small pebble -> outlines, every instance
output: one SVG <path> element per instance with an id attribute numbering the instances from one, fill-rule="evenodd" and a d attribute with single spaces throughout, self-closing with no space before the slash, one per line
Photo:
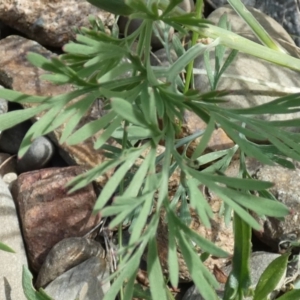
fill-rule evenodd
<path id="1" fill-rule="evenodd" d="M 17 162 L 17 169 L 19 173 L 21 173 L 35 170 L 40 169 L 46 165 L 52 157 L 54 152 L 54 147 L 51 141 L 47 138 L 42 136 L 34 140 L 26 154 Z"/>

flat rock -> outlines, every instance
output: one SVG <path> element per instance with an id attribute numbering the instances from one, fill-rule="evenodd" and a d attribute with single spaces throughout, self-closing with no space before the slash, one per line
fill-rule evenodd
<path id="1" fill-rule="evenodd" d="M 28 266 L 22 234 L 14 201 L 6 185 L 0 176 L 0 225 L 0 241 L 9 246 L 15 251 L 15 253 L 11 253 L 0 250 L 0 259 L 1 263 L 0 278 L 0 299 L 15 299 L 26 300 L 22 287 L 22 269 L 23 265 Z"/>
<path id="2" fill-rule="evenodd" d="M 217 88 L 219 90 L 230 90 L 231 94 L 223 98 L 228 102 L 220 104 L 221 107 L 228 108 L 245 108 L 267 103 L 283 95 L 280 86 L 289 87 L 299 87 L 300 81 L 298 73 L 289 69 L 277 66 L 270 63 L 239 52 L 236 58 L 222 76 L 219 81 Z M 252 32 L 238 15 L 228 6 L 215 10 L 207 19 L 216 23 L 225 12 L 232 26 L 232 31 L 240 34 L 245 37 L 258 42 Z M 285 47 L 293 42 L 286 31 L 274 20 L 257 10 L 250 8 L 249 9 L 268 32 L 280 43 Z M 203 92 L 210 92 L 210 86 L 207 75 L 195 75 L 195 87 Z M 300 117 L 300 112 L 295 114 L 273 115 L 263 115 L 262 118 L 266 120 L 283 120 Z M 237 76 L 258 80 L 272 82 L 279 87 L 279 91 L 263 85 L 246 81 L 236 79 Z M 203 57 L 202 56 L 195 59 L 194 67 L 205 72 Z M 214 70 L 214 51 L 210 51 L 210 62 Z M 292 46 L 288 50 L 291 54 L 297 57 L 298 53 Z M 293 128 L 294 131 L 299 131 L 299 128 Z M 226 75 L 230 76 L 235 76 L 235 78 L 226 77 Z M 224 56 L 229 55 L 229 49 Z"/>
<path id="3" fill-rule="evenodd" d="M 45 289 L 46 293 L 50 295 L 54 300 L 58 300 L 62 299 L 67 300 L 79 299 L 92 300 L 102 300 L 105 294 L 110 287 L 110 283 L 106 279 L 109 275 L 109 265 L 105 259 L 97 257 L 92 257 L 58 277 L 51 283 Z"/>
<path id="4" fill-rule="evenodd" d="M 27 61 L 26 56 L 29 52 L 37 53 L 49 59 L 55 55 L 37 43 L 19 36 L 10 36 L 0 41 L 0 83 L 7 88 L 30 95 L 47 96 L 53 96 L 70 92 L 74 89 L 71 85 L 56 85 L 52 84 L 48 81 L 41 80 L 40 75 L 47 73 L 44 70 L 34 67 Z M 93 146 L 94 142 L 93 138 L 88 139 L 83 142 L 73 146 L 58 143 L 64 128 L 64 124 L 53 132 L 50 136 L 51 140 L 58 146 L 61 154 L 66 161 L 70 164 L 83 165 L 89 169 L 101 164 L 106 159 L 103 153 L 104 151 L 100 149 L 95 150 Z M 98 99 L 81 122 L 79 127 L 97 118 L 103 113 Z M 107 176 L 102 176 L 96 180 L 100 186 L 104 186 L 109 176 L 109 171 Z M 34 106 L 29 99 L 27 103 L 21 103 L 26 108 Z"/>
<path id="5" fill-rule="evenodd" d="M 67 190 L 64 185 L 78 175 L 83 174 L 84 168 L 77 166 L 62 168 L 52 168 L 24 173 L 19 176 L 13 188 L 13 192 L 14 198 L 18 205 L 20 217 L 22 225 L 23 233 L 27 248 L 28 258 L 31 266 L 35 271 L 39 270 L 47 255 L 51 248 L 58 242 L 65 238 L 70 237 L 83 236 L 94 227 L 100 220 L 100 215 L 92 215 L 92 211 L 96 200 L 96 195 L 91 184 L 80 190 L 71 194 L 67 194 Z"/>
<path id="6" fill-rule="evenodd" d="M 47 0 L 38 0 L 33 3 L 29 0 L 16 1 L 2 0 L 0 4 L 0 19 L 2 22 L 23 33 L 30 38 L 35 40 L 44 45 L 56 47 L 61 47 L 70 40 L 74 39 L 75 34 L 74 27 L 89 26 L 88 16 L 93 15 L 101 19 L 103 23 L 106 27 L 112 25 L 114 21 L 114 16 L 110 13 L 101 10 L 84 0 L 63 0 L 59 1 Z"/>

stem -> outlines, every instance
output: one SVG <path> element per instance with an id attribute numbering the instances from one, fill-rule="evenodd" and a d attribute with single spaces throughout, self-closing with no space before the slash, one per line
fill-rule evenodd
<path id="1" fill-rule="evenodd" d="M 184 92 L 186 93 L 188 91 L 191 81 L 193 74 L 193 61 L 191 61 L 188 66 L 187 69 L 187 73 L 186 77 L 185 86 Z M 197 18 L 201 18 L 202 16 L 203 4 L 203 0 L 197 0 L 196 5 L 196 14 Z M 196 43 L 198 39 L 199 35 L 196 31 L 193 31 L 192 40 L 192 45 L 193 47 Z"/>

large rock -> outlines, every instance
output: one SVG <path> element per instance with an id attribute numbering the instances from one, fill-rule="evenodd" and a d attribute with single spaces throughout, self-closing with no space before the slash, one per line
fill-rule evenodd
<path id="1" fill-rule="evenodd" d="M 0 41 L 0 83 L 7 88 L 30 95 L 47 96 L 55 96 L 73 91 L 73 87 L 67 84 L 63 85 L 55 85 L 47 81 L 39 79 L 41 75 L 47 72 L 35 67 L 30 64 L 26 57 L 29 52 L 37 53 L 47 58 L 51 58 L 55 55 L 37 43 L 19 36 L 10 36 Z M 59 151 L 63 158 L 70 164 L 84 165 L 88 168 L 92 168 L 101 164 L 106 159 L 104 155 L 104 150 L 100 149 L 94 149 L 94 139 L 90 138 L 76 145 L 70 146 L 65 143 L 61 144 L 59 143 L 65 124 L 56 129 L 50 135 L 51 140 L 59 147 Z M 101 100 L 97 100 L 80 123 L 79 126 L 83 126 L 85 124 L 98 118 L 103 114 Z M 102 176 L 96 180 L 103 187 L 112 171 L 107 173 L 107 176 Z M 26 108 L 31 107 L 36 104 L 28 102 L 21 104 Z"/>
<path id="2" fill-rule="evenodd" d="M 106 279 L 109 275 L 109 266 L 103 258 L 93 257 L 73 268 L 60 276 L 47 286 L 45 290 L 54 300 L 58 300 L 62 299 L 67 300 L 79 299 L 90 300 L 102 300 L 110 287 L 110 282 Z"/>
<path id="3" fill-rule="evenodd" d="M 243 53 L 237 53 L 239 54 L 222 76 L 219 81 L 217 88 L 219 90 L 230 90 L 231 94 L 223 98 L 229 101 L 219 105 L 226 108 L 245 108 L 267 103 L 283 95 L 280 90 L 280 86 L 291 87 L 298 87 L 300 84 L 300 80 L 297 72 L 270 63 Z M 247 25 L 235 12 L 231 7 L 227 6 L 218 9 L 211 14 L 207 19 L 216 23 L 225 12 L 232 27 L 232 31 L 254 41 L 258 42 L 251 30 Z M 293 42 L 286 31 L 274 20 L 257 10 L 250 8 L 250 10 L 270 35 L 276 39 L 285 47 Z M 207 75 L 195 75 L 195 87 L 203 92 L 210 92 L 210 86 Z M 294 118 L 300 118 L 300 112 L 295 114 L 279 115 L 262 115 L 263 119 L 270 120 L 284 120 Z M 268 86 L 237 79 L 240 75 L 246 78 L 262 81 L 273 82 L 279 88 L 276 90 L 272 89 Z M 195 60 L 194 67 L 205 72 L 203 57 L 201 56 Z M 210 51 L 210 60 L 213 70 L 215 60 L 214 51 Z M 287 49 L 292 55 L 297 57 L 297 51 L 292 46 Z M 229 55 L 229 48 L 225 55 Z M 299 131 L 299 128 L 294 128 L 295 131 Z M 235 77 L 229 77 L 230 75 Z"/>
<path id="4" fill-rule="evenodd" d="M 62 274 L 90 258 L 96 256 L 94 257 L 105 258 L 105 252 L 100 243 L 86 238 L 72 237 L 71 238 L 67 238 L 59 242 L 51 249 L 46 258 L 40 270 L 35 284 L 37 288 L 44 287 Z"/>
<path id="5" fill-rule="evenodd" d="M 75 34 L 74 27 L 89 26 L 88 16 L 93 15 L 100 18 L 105 26 L 111 26 L 114 21 L 113 15 L 97 8 L 84 0 L 62 0 L 58 1 L 48 0 L 40 0 L 34 1 L 34 5 L 31 1 L 21 0 L 14 1 L 6 0 L 1 0 L 0 5 L 0 20 L 13 28 L 18 30 L 26 35 L 30 38 L 35 40 L 41 44 L 49 46 L 60 47 L 67 43 L 69 40 L 74 39 Z"/>
<path id="6" fill-rule="evenodd" d="M 0 262 L 1 266 L 0 271 L 0 299 L 11 299 L 26 300 L 22 287 L 22 269 L 23 265 L 27 265 L 27 259 L 20 226 L 14 201 L 6 185 L 0 177 L 0 242 L 6 244 L 12 248 L 17 253 L 11 253 L 0 250 Z"/>
<path id="7" fill-rule="evenodd" d="M 96 196 L 92 184 L 71 194 L 67 194 L 68 190 L 65 186 L 68 182 L 76 176 L 82 174 L 84 170 L 82 167 L 74 166 L 75 167 L 45 169 L 21 174 L 13 187 L 14 198 L 18 205 L 24 238 L 27 246 L 28 253 L 28 257 L 31 266 L 34 270 L 38 270 L 52 247 L 58 242 L 65 238 L 70 237 L 83 236 L 99 223 L 100 215 L 92 215 L 92 211 L 96 200 Z"/>
<path id="8" fill-rule="evenodd" d="M 241 0 L 245 5 L 254 7 L 260 10 L 273 18 L 285 28 L 289 34 L 293 37 L 295 41 L 298 46 L 300 45 L 300 31 L 299 8 L 299 2 L 292 0 Z M 228 3 L 227 0 L 205 0 L 210 4 L 215 8 L 216 8 Z"/>

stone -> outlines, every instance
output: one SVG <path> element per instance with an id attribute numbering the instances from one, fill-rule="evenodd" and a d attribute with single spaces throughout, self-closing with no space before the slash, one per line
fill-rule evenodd
<path id="1" fill-rule="evenodd" d="M 2 0 L 0 4 L 0 19 L 2 22 L 23 33 L 30 38 L 35 40 L 41 44 L 54 47 L 61 47 L 69 41 L 75 38 L 75 34 L 74 27 L 89 26 L 88 16 L 93 15 L 101 19 L 105 27 L 112 26 L 114 21 L 114 16 L 110 13 L 101 10 L 84 0 L 64 0 L 60 1 L 46 0 L 36 0 L 34 4 L 30 1 L 18 1 Z"/>
<path id="2" fill-rule="evenodd" d="M 19 150 L 22 141 L 27 132 L 31 125 L 30 122 L 26 121 L 16 125 L 15 126 L 4 131 L 3 132 L 1 137 L 0 138 L 0 151 L 11 154 L 17 154 Z"/>
<path id="3" fill-rule="evenodd" d="M 0 242 L 6 244 L 13 249 L 16 253 L 11 253 L 0 250 L 0 260 L 1 264 L 0 279 L 0 299 L 15 299 L 26 300 L 22 287 L 22 271 L 23 265 L 28 266 L 22 234 L 14 201 L 8 188 L 0 176 L 0 178 L 0 230 Z"/>
<path id="4" fill-rule="evenodd" d="M 30 64 L 26 58 L 28 52 L 38 53 L 49 59 L 55 55 L 37 43 L 19 36 L 10 36 L 0 41 L 0 83 L 7 88 L 30 95 L 47 96 L 55 96 L 73 91 L 73 87 L 67 84 L 63 85 L 55 85 L 47 81 L 39 79 L 41 75 L 47 72 L 35 67 Z M 88 168 L 92 168 L 101 164 L 106 158 L 102 149 L 94 149 L 94 139 L 90 138 L 79 144 L 71 146 L 64 143 L 60 144 L 59 142 L 65 125 L 63 125 L 53 131 L 49 136 L 55 145 L 59 147 L 59 151 L 63 158 L 71 165 L 82 165 Z M 97 100 L 78 126 L 82 126 L 88 122 L 94 120 L 104 113 L 101 104 L 101 100 Z M 114 170 L 110 170 L 105 176 L 100 176 L 96 181 L 102 188 Z M 21 104 L 26 108 L 33 107 L 35 103 L 30 103 L 30 98 L 27 102 Z M 112 141 L 108 141 L 113 145 L 118 145 Z M 38 120 L 41 114 L 34 119 Z"/>
<path id="5" fill-rule="evenodd" d="M 29 150 L 26 153 L 22 158 L 18 160 L 17 165 L 18 172 L 21 173 L 35 170 L 40 169 L 46 165 L 52 157 L 54 153 L 54 147 L 52 143 L 47 137 L 41 136 L 34 140 L 30 146 Z"/>
<path id="6" fill-rule="evenodd" d="M 74 166 L 63 168 L 52 168 L 22 173 L 14 185 L 12 190 L 14 198 L 17 203 L 25 241 L 27 247 L 28 259 L 33 270 L 39 270 L 48 253 L 55 244 L 65 238 L 70 237 L 83 236 L 99 223 L 100 219 L 100 214 L 92 215 L 92 211 L 97 197 L 91 184 L 71 194 L 67 194 L 68 189 L 64 185 L 76 176 L 81 174 L 86 170 L 82 167 Z"/>
<path id="7" fill-rule="evenodd" d="M 260 166 L 255 173 L 255 177 L 260 180 L 269 181 L 275 184 L 269 190 L 277 200 L 286 205 L 292 212 L 284 218 L 284 221 L 271 217 L 263 218 L 256 216 L 256 218 L 264 230 L 255 233 L 259 238 L 263 242 L 277 251 L 279 250 L 279 243 L 284 241 L 299 240 L 300 236 L 299 224 L 300 212 L 300 163 L 295 163 L 296 170 L 292 170 L 279 166 Z"/>
<path id="8" fill-rule="evenodd" d="M 47 256 L 39 272 L 35 285 L 38 288 L 43 287 L 43 288 L 56 278 L 65 272 L 86 260 L 94 256 L 101 257 L 105 258 L 105 252 L 101 245 L 98 242 L 84 238 L 72 237 L 64 239 L 56 244 L 50 251 Z"/>
<path id="9" fill-rule="evenodd" d="M 230 95 L 223 97 L 227 102 L 220 104 L 219 107 L 230 108 L 245 108 L 267 103 L 283 95 L 280 87 L 283 86 L 288 88 L 293 87 L 298 87 L 300 83 L 298 73 L 292 70 L 278 66 L 243 53 L 238 53 L 238 55 L 225 72 L 220 79 L 217 88 L 219 90 L 231 90 Z M 232 26 L 232 31 L 258 42 L 251 30 L 235 12 L 231 7 L 227 6 L 215 10 L 207 19 L 215 23 L 225 12 Z M 293 43 L 287 32 L 274 20 L 257 10 L 249 8 L 250 10 L 270 35 L 276 38 L 280 37 L 279 43 L 282 43 L 284 48 L 287 44 L 284 42 Z M 208 92 L 211 90 L 207 75 L 195 75 L 195 87 L 202 92 Z M 265 120 L 284 120 L 300 117 L 300 113 L 288 114 L 275 115 L 273 114 L 260 116 Z M 247 81 L 236 80 L 236 76 L 242 76 L 246 78 L 271 82 L 278 86 L 280 90 L 274 90 L 267 86 Z M 206 74 L 203 57 L 201 56 L 194 61 L 194 68 L 200 70 Z M 210 51 L 210 61 L 214 70 L 214 51 Z M 287 50 L 292 54 L 297 57 L 297 51 L 292 47 Z M 290 128 L 294 131 L 299 131 L 299 128 Z M 230 53 L 229 48 L 224 57 Z M 234 78 L 226 77 L 226 75 L 230 76 L 235 76 Z"/>
<path id="10" fill-rule="evenodd" d="M 19 176 L 15 173 L 11 172 L 10 173 L 6 173 L 3 177 L 3 180 L 7 185 L 10 191 L 11 189 L 13 184 L 17 178 Z"/>
<path id="11" fill-rule="evenodd" d="M 299 9 L 299 2 L 292 0 L 271 0 L 273 1 L 265 0 L 241 0 L 245 5 L 257 8 L 258 9 L 276 20 L 280 24 L 285 28 L 285 29 L 293 38 L 298 46 L 300 46 L 300 32 Z M 216 8 L 227 4 L 227 0 L 206 0 L 212 7 Z"/>
<path id="12" fill-rule="evenodd" d="M 106 279 L 109 275 L 109 266 L 105 259 L 97 257 L 91 257 L 86 261 L 71 269 L 57 278 L 45 288 L 46 293 L 50 295 L 55 300 L 61 300 L 59 299 L 69 300 L 78 299 L 83 300 L 102 300 L 104 296 L 110 287 L 110 283 Z"/>
<path id="13" fill-rule="evenodd" d="M 3 114 L 7 112 L 8 108 L 8 103 L 5 99 L 1 98 L 0 99 L 0 114 Z M 0 85 L 0 89 L 1 89 L 4 87 Z"/>
<path id="14" fill-rule="evenodd" d="M 16 172 L 16 160 L 15 156 L 11 156 L 10 154 L 4 153 L 0 153 L 0 176 L 2 176 L 2 178 L 5 174 L 13 172 Z"/>
<path id="15" fill-rule="evenodd" d="M 251 254 L 250 263 L 250 273 L 251 279 L 252 285 L 251 283 L 251 288 L 255 288 L 258 282 L 260 277 L 264 271 L 273 260 L 280 256 L 279 254 L 270 253 L 266 252 L 258 251 L 260 252 L 255 252 Z M 204 299 L 200 294 L 196 286 L 192 286 L 192 287 L 188 289 L 184 296 L 182 300 L 202 300 Z M 278 294 L 280 287 L 284 284 L 285 274 L 284 275 L 277 286 L 274 290 L 270 299 L 274 299 L 277 294 Z M 225 284 L 221 283 L 218 291 L 216 291 L 219 299 L 223 299 Z M 221 269 L 227 277 L 230 273 L 232 269 L 231 264 Z M 245 300 L 251 300 L 253 297 L 246 297 Z"/>
<path id="16" fill-rule="evenodd" d="M 8 108 L 8 104 L 6 100 L 2 98 L 0 98 L 0 115 L 3 114 L 5 114 L 7 112 Z M 0 128 L 0 139 L 1 137 L 2 131 Z M 4 87 L 0 85 L 0 89 Z M 0 31 L 1 33 L 1 28 Z"/>

